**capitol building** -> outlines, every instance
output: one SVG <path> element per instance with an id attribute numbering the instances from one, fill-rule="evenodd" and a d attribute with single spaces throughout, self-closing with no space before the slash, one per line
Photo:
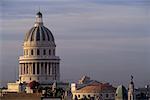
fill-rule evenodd
<path id="1" fill-rule="evenodd" d="M 56 83 L 61 83 L 60 80 L 60 59 L 57 55 L 56 57 L 56 46 L 54 37 L 51 31 L 46 27 L 44 25 L 42 16 L 43 16 L 41 12 L 36 13 L 36 17 L 34 25 L 25 35 L 23 46 L 23 56 L 20 56 L 19 59 L 19 80 L 18 80 L 14 83 L 9 83 L 7 84 L 8 88 L 7 91 L 10 92 L 20 92 L 22 91 L 31 92 L 28 87 L 28 83 L 29 84 L 34 81 L 41 85 L 48 85 L 58 82 Z"/>
<path id="2" fill-rule="evenodd" d="M 34 26 L 26 33 L 23 45 L 23 49 L 24 53 L 23 56 L 20 56 L 19 61 L 19 81 L 28 83 L 34 81 L 36 81 L 40 83 L 48 83 L 61 80 L 60 79 L 60 72 L 59 63 L 60 59 L 59 57 L 55 55 L 56 47 L 55 40 L 53 35 L 50 30 L 43 25 L 42 13 L 40 12 L 39 11 L 36 15 L 36 20 Z"/>

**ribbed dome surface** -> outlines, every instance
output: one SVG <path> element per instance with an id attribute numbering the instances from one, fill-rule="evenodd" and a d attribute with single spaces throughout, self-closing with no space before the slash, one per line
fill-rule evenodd
<path id="1" fill-rule="evenodd" d="M 43 25 L 42 13 L 40 12 L 39 11 L 36 15 L 36 20 L 34 26 L 35 27 L 33 27 L 26 33 L 25 37 L 25 41 L 42 41 L 40 42 L 44 41 L 47 41 L 54 42 L 54 38 L 53 35 L 50 30 Z"/>
<path id="2" fill-rule="evenodd" d="M 43 26 L 39 26 L 41 25 L 34 27 L 29 30 L 29 32 L 27 32 L 25 37 L 25 41 L 50 41 L 54 42 L 54 38 L 50 30 L 47 28 Z"/>

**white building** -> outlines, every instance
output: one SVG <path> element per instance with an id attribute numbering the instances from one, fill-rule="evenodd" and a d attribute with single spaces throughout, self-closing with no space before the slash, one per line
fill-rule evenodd
<path id="1" fill-rule="evenodd" d="M 84 79 L 82 78 L 83 79 L 83 82 L 79 81 L 79 84 L 73 83 L 71 84 L 71 91 L 73 96 L 72 99 L 75 100 L 77 99 L 80 100 L 80 99 L 85 99 L 85 100 L 88 99 L 89 100 L 90 99 L 90 100 L 114 100 L 115 99 L 115 91 L 116 91 L 116 88 L 115 88 L 111 85 L 109 83 L 101 83 L 97 81 L 94 81 L 94 80 L 87 80 L 87 78 L 84 78 Z M 81 84 L 81 83 L 85 82 L 84 84 Z M 86 83 L 84 79 L 86 79 Z M 88 77 L 88 79 L 91 79 Z"/>
<path id="2" fill-rule="evenodd" d="M 45 84 L 60 80 L 60 76 L 59 61 L 60 61 L 59 57 L 55 55 L 56 48 L 55 41 L 53 35 L 50 30 L 43 25 L 42 13 L 40 12 L 39 11 L 36 15 L 36 20 L 34 26 L 26 33 L 23 45 L 23 49 L 24 53 L 23 56 L 20 56 L 19 61 L 19 80 L 22 84 L 24 82 L 28 83 L 34 81 L 36 81 L 42 84 Z"/>
<path id="3" fill-rule="evenodd" d="M 20 92 L 25 91 L 25 87 L 27 91 L 25 92 L 30 92 L 30 89 L 26 88 L 28 83 L 35 81 L 39 83 L 41 85 L 48 85 L 53 83 L 54 82 L 60 82 L 60 70 L 59 66 L 60 58 L 55 54 L 56 48 L 54 37 L 50 30 L 43 25 L 42 13 L 40 12 L 39 11 L 36 15 L 36 20 L 34 26 L 26 33 L 23 45 L 23 52 L 24 52 L 23 56 L 20 56 L 19 61 L 19 81 L 16 81 L 16 83 L 8 83 L 8 90 L 5 91 L 8 92 Z M 25 83 L 26 85 L 24 85 Z"/>
<path id="4" fill-rule="evenodd" d="M 134 87 L 133 76 L 131 76 L 131 79 L 128 90 L 128 100 L 136 100 L 134 90 L 135 90 Z"/>

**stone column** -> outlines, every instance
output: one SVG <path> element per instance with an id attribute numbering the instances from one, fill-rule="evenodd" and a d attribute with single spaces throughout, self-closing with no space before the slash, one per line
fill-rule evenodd
<path id="1" fill-rule="evenodd" d="M 52 63 L 50 63 L 50 75 L 52 75 Z"/>
<path id="2" fill-rule="evenodd" d="M 25 62 L 23 65 L 23 74 L 25 74 Z"/>
<path id="3" fill-rule="evenodd" d="M 54 73 L 54 63 L 52 63 L 52 76 Z"/>
<path id="4" fill-rule="evenodd" d="M 57 73 L 58 71 L 57 75 L 58 81 L 60 78 L 60 72 L 59 61 L 57 64 Z"/>
<path id="5" fill-rule="evenodd" d="M 35 63 L 32 63 L 32 74 L 34 74 L 34 73 L 33 66 L 34 68 L 33 64 Z"/>
<path id="6" fill-rule="evenodd" d="M 21 75 L 21 67 L 22 67 L 20 62 L 19 67 L 19 75 Z"/>
<path id="7" fill-rule="evenodd" d="M 24 73 L 24 62 L 22 65 L 22 76 Z"/>
<path id="8" fill-rule="evenodd" d="M 30 64 L 31 70 L 31 74 L 33 74 L 33 63 Z"/>
<path id="9" fill-rule="evenodd" d="M 37 63 L 35 63 L 35 75 L 37 75 Z"/>
<path id="10" fill-rule="evenodd" d="M 28 73 L 30 76 L 30 64 L 28 62 Z"/>
<path id="11" fill-rule="evenodd" d="M 45 63 L 43 63 L 43 75 L 45 75 Z"/>
<path id="12" fill-rule="evenodd" d="M 49 75 L 49 63 L 47 61 L 47 75 Z"/>
<path id="13" fill-rule="evenodd" d="M 41 63 L 39 63 L 39 75 L 41 75 Z"/>
<path id="14" fill-rule="evenodd" d="M 48 63 L 48 73 L 50 76 L 50 63 Z"/>

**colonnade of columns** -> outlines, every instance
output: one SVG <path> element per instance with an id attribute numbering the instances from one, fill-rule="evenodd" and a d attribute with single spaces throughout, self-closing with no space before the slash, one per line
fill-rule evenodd
<path id="1" fill-rule="evenodd" d="M 56 75 L 56 77 L 58 73 L 59 75 L 59 63 L 51 62 L 35 62 L 33 63 L 20 63 L 19 68 L 19 74 L 22 75 Z"/>

